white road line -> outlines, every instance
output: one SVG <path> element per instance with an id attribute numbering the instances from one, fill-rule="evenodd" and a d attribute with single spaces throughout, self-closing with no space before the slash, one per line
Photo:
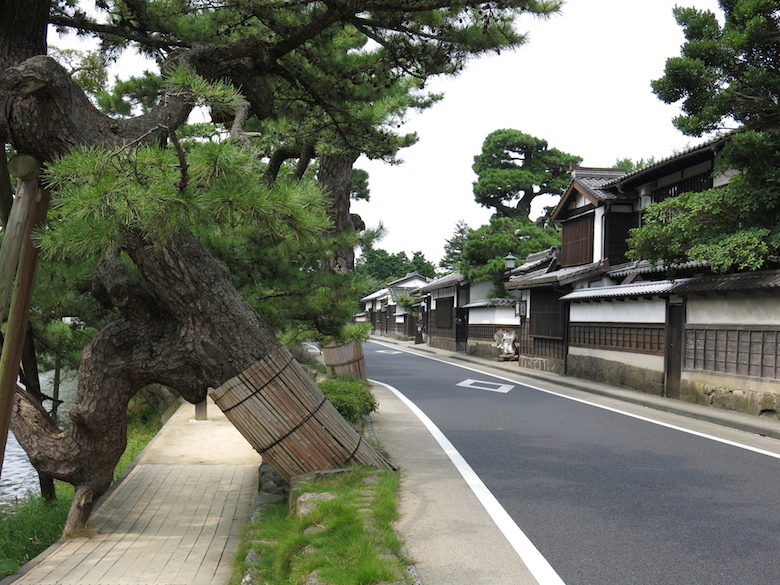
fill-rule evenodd
<path id="1" fill-rule="evenodd" d="M 676 425 L 593 402 L 587 400 L 574 397 L 558 392 L 532 385 L 495 374 L 491 374 L 478 369 L 410 351 L 404 348 L 399 348 L 399 350 L 414 356 L 439 362 L 506 381 L 548 394 L 639 420 L 706 439 L 774 458 L 780 460 L 780 454 L 755 447 L 697 431 Z M 373 340 L 370 342 L 392 347 L 384 343 Z"/>
<path id="2" fill-rule="evenodd" d="M 484 484 L 470 466 L 446 437 L 430 419 L 416 405 L 397 389 L 385 383 L 371 379 L 370 382 L 383 385 L 396 395 L 418 417 L 451 460 L 468 485 L 534 577 L 540 585 L 566 585 L 543 556 L 512 519 L 503 507 Z"/>

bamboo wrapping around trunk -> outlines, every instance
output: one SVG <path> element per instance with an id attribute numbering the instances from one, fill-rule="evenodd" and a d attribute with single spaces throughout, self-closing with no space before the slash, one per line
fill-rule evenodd
<path id="1" fill-rule="evenodd" d="M 342 345 L 329 345 L 323 346 L 323 352 L 324 362 L 330 376 L 349 376 L 362 378 L 366 378 L 366 370 L 362 344 L 358 343 L 350 343 Z"/>
<path id="2" fill-rule="evenodd" d="M 312 381 L 305 371 L 286 348 L 281 347 L 211 392 L 213 400 L 246 439 L 284 479 L 289 480 L 293 476 L 312 471 L 337 468 L 350 463 L 357 463 L 377 467 L 394 468 L 391 464 L 357 433 L 343 418 Z"/>

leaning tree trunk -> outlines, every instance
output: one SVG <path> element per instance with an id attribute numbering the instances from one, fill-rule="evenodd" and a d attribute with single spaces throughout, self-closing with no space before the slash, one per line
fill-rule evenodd
<path id="1" fill-rule="evenodd" d="M 79 402 L 71 410 L 72 425 L 63 431 L 24 393 L 18 391 L 12 428 L 37 468 L 75 485 L 76 497 L 65 528 L 65 533 L 85 523 L 97 499 L 109 487 L 114 467 L 124 449 L 126 440 L 125 414 L 128 401 L 142 387 L 155 382 L 177 389 L 187 401 L 196 403 L 203 400 L 209 387 L 216 388 L 282 348 L 273 334 L 233 286 L 227 268 L 207 252 L 193 236 L 184 235 L 165 246 L 153 247 L 139 237 L 126 249 L 150 287 L 143 287 L 120 261 L 107 259 L 98 266 L 96 297 L 120 309 L 121 317 L 105 328 L 85 350 L 79 373 Z M 313 446 L 330 450 L 339 463 L 349 462 L 390 466 L 340 418 L 329 422 L 327 445 Z M 304 374 L 295 378 L 298 391 L 318 402 L 323 395 Z M 273 452 L 263 454 L 274 467 Z M 294 370 L 302 367 L 296 362 L 285 365 Z"/>

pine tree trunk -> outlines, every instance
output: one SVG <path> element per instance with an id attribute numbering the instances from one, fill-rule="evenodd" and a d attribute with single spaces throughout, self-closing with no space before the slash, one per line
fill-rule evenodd
<path id="1" fill-rule="evenodd" d="M 319 182 L 325 191 L 329 200 L 329 214 L 334 224 L 333 233 L 338 234 L 353 232 L 354 228 L 350 212 L 350 198 L 352 183 L 352 173 L 354 162 L 358 159 L 358 154 L 352 154 L 330 155 L 326 154 L 321 156 L 318 177 Z M 355 256 L 353 247 L 346 247 L 337 251 L 336 255 L 331 265 L 331 270 L 338 274 L 354 274 Z"/>
<path id="2" fill-rule="evenodd" d="M 226 267 L 207 252 L 193 236 L 184 235 L 167 246 L 154 249 L 139 237 L 126 249 L 144 277 L 148 288 L 136 280 L 118 259 L 103 260 L 97 269 L 98 285 L 94 293 L 101 301 L 119 308 L 121 317 L 106 327 L 85 350 L 79 372 L 79 401 L 71 410 L 72 425 L 62 432 L 41 408 L 24 393 L 18 391 L 12 428 L 37 469 L 74 484 L 76 497 L 65 528 L 67 532 L 85 523 L 96 501 L 110 485 L 114 467 L 124 449 L 126 441 L 125 412 L 130 398 L 143 387 L 152 383 L 160 383 L 175 389 L 188 401 L 197 403 L 203 400 L 209 387 L 215 388 L 281 347 L 273 334 L 233 287 Z M 330 448 L 341 449 L 341 461 L 349 460 L 358 437 L 345 421 L 339 420 L 332 433 L 353 433 L 355 440 L 343 445 L 334 440 Z M 356 462 L 374 465 L 383 459 L 366 445 Z M 316 386 L 303 376 L 308 385 L 296 390 L 312 394 L 315 401 L 322 395 Z"/>

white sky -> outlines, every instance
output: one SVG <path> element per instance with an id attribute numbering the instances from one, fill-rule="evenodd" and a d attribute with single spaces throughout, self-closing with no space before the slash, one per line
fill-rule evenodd
<path id="1" fill-rule="evenodd" d="M 716 0 L 567 0 L 561 14 L 544 21 L 529 19 L 520 23 L 519 30 L 529 31 L 529 42 L 517 51 L 475 61 L 458 78 L 437 80 L 429 89 L 446 94 L 444 100 L 423 113 L 411 115 L 403 131 L 417 131 L 419 143 L 400 152 L 404 163 L 398 166 L 362 159 L 355 165 L 370 172 L 370 202 L 353 202 L 353 212 L 360 214 L 368 226 L 384 225 L 388 234 L 375 245 L 392 253 L 422 251 L 426 258 L 436 264 L 442 257 L 445 241 L 453 235 L 457 220 L 465 220 L 473 229 L 487 223 L 493 212 L 475 203 L 471 184 L 477 179 L 471 168 L 486 136 L 496 129 L 512 128 L 546 140 L 550 146 L 583 158 L 583 166 L 611 167 L 617 159 L 664 158 L 704 140 L 683 136 L 671 123 L 679 108 L 661 103 L 650 90 L 650 81 L 661 76 L 667 58 L 679 55 L 684 37 L 671 12 L 675 5 L 705 9 L 721 14 Z M 532 210 L 532 220 L 555 201 L 549 198 Z"/>
<path id="2" fill-rule="evenodd" d="M 480 153 L 484 138 L 495 129 L 512 128 L 548 141 L 549 146 L 583 158 L 583 166 L 610 167 L 620 158 L 659 160 L 704 140 L 685 137 L 671 123 L 679 108 L 661 103 L 650 90 L 650 81 L 661 76 L 666 59 L 678 55 L 684 37 L 671 12 L 675 5 L 708 9 L 721 15 L 717 0 L 566 0 L 562 13 L 545 21 L 526 17 L 517 28 L 530 34 L 528 43 L 516 51 L 472 61 L 459 77 L 434 80 L 427 88 L 446 97 L 424 113 L 412 113 L 401 132 L 418 132 L 419 143 L 400 152 L 401 166 L 360 159 L 356 166 L 369 171 L 370 202 L 354 202 L 352 212 L 360 214 L 368 227 L 385 226 L 386 236 L 375 245 L 392 253 L 421 251 L 428 260 L 438 264 L 446 242 L 461 219 L 474 229 L 488 222 L 492 211 L 475 203 L 471 184 L 477 179 L 471 168 L 474 156 Z M 130 55 L 116 67 L 121 77 L 140 74 L 143 67 Z M 56 45 L 86 48 L 72 38 L 68 42 L 51 33 L 49 41 Z M 532 220 L 556 200 L 548 197 L 532 207 Z"/>

